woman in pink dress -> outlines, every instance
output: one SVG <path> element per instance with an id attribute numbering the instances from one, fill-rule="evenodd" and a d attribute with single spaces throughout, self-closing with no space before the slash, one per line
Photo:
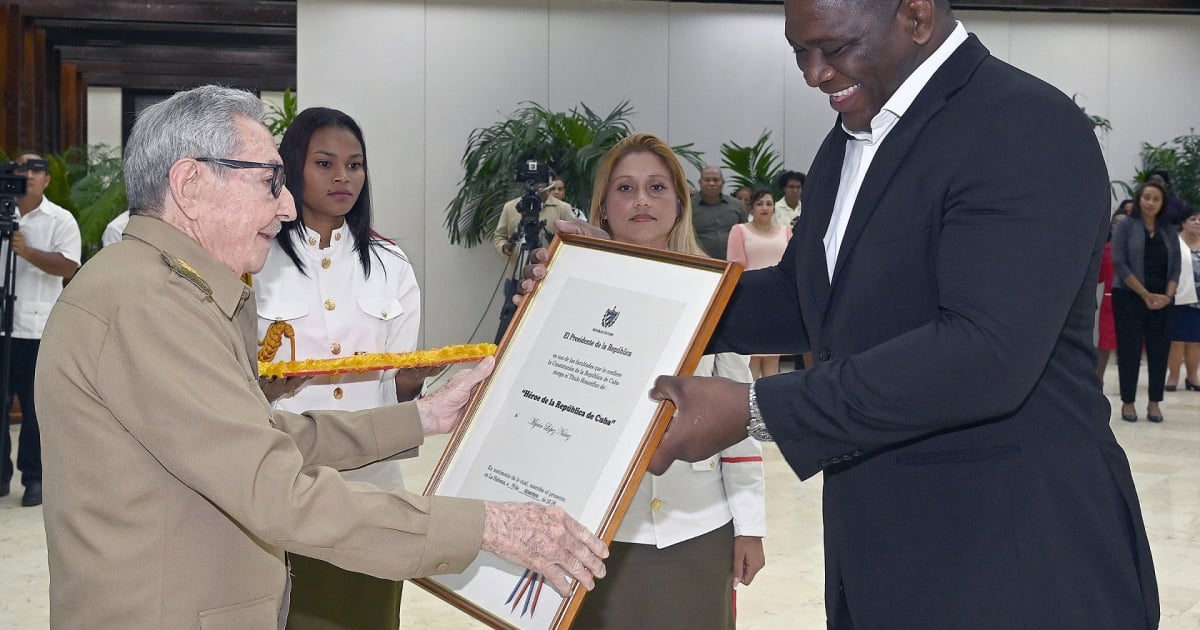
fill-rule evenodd
<path id="1" fill-rule="evenodd" d="M 771 193 L 765 189 L 758 189 L 752 193 L 748 207 L 750 219 L 747 223 L 736 225 L 731 229 L 728 239 L 727 255 L 728 260 L 742 264 L 748 271 L 773 266 L 779 262 L 792 235 L 791 227 L 777 225 L 774 220 L 775 202 Z M 751 373 L 755 379 L 765 376 L 769 376 L 779 373 L 780 355 L 753 355 L 750 360 Z"/>

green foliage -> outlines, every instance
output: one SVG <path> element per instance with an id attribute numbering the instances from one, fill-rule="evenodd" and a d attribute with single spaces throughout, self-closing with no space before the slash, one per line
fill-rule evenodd
<path id="1" fill-rule="evenodd" d="M 275 138 L 282 138 L 282 136 L 298 114 L 298 101 L 296 95 L 289 88 L 283 92 L 283 100 L 282 107 L 274 103 L 267 102 L 268 112 L 264 122 L 269 130 Z"/>
<path id="2" fill-rule="evenodd" d="M 722 167 L 733 174 L 730 181 L 735 189 L 746 185 L 752 189 L 766 188 L 771 190 L 777 197 L 780 193 L 776 185 L 776 180 L 783 170 L 783 158 L 770 141 L 770 130 L 764 130 L 761 136 L 753 145 L 743 146 L 731 141 L 721 145 Z"/>
<path id="3" fill-rule="evenodd" d="M 521 192 L 514 178 L 514 167 L 526 160 L 537 160 L 550 164 L 567 185 L 567 200 L 573 207 L 590 208 L 594 171 L 601 159 L 617 142 L 631 133 L 634 108 L 625 100 L 605 116 L 601 116 L 583 103 L 567 112 L 553 112 L 536 103 L 526 102 L 504 120 L 471 132 L 461 162 L 464 172 L 459 191 L 447 207 L 445 223 L 451 242 L 471 247 L 489 240 L 504 204 Z M 702 155 L 688 144 L 673 148 L 679 157 L 699 167 Z"/>
<path id="4" fill-rule="evenodd" d="M 1170 175 L 1172 193 L 1191 206 L 1200 206 L 1200 136 L 1193 129 L 1189 129 L 1189 133 L 1158 145 L 1143 143 L 1140 155 L 1141 165 L 1130 182 L 1119 181 L 1115 182 L 1125 191 L 1127 197 L 1132 197 L 1137 187 L 1145 181 L 1150 172 L 1157 170 L 1167 171 Z"/>
<path id="5" fill-rule="evenodd" d="M 49 154 L 45 156 L 49 163 L 51 181 L 45 192 L 46 198 L 70 211 L 79 224 L 82 242 L 82 263 L 86 261 L 100 249 L 103 230 L 112 219 L 127 209 L 123 172 L 123 162 L 117 149 L 103 145 L 95 145 L 85 148 L 71 148 L 59 154 Z"/>
<path id="6" fill-rule="evenodd" d="M 1082 105 L 1078 105 L 1077 94 L 1073 94 L 1072 99 L 1079 107 L 1081 111 L 1089 120 L 1094 131 L 1103 134 L 1111 131 L 1112 127 L 1111 122 L 1106 118 L 1096 115 L 1088 114 Z"/>

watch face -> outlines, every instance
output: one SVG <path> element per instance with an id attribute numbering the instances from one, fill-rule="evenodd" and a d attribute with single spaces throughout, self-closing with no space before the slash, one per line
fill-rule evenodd
<path id="1" fill-rule="evenodd" d="M 748 435 L 759 441 L 773 442 L 774 440 L 764 422 L 759 420 L 755 421 L 752 421 L 748 428 Z"/>

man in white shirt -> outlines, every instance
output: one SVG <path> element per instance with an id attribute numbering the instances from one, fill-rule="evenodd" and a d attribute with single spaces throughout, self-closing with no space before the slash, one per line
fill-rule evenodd
<path id="1" fill-rule="evenodd" d="M 124 230 L 129 221 L 130 212 L 127 210 L 117 216 L 106 226 L 102 236 L 102 247 L 106 247 L 122 240 Z"/>
<path id="2" fill-rule="evenodd" d="M 18 225 L 11 238 L 11 245 L 16 257 L 11 355 L 8 367 L 10 394 L 18 396 L 22 413 L 17 462 L 24 490 L 22 506 L 36 506 L 42 503 L 41 479 L 42 475 L 41 441 L 34 401 L 34 374 L 40 342 L 48 314 L 63 289 L 63 279 L 72 277 L 81 263 L 81 237 L 77 222 L 70 212 L 46 198 L 44 192 L 51 181 L 47 162 L 40 154 L 26 153 L 18 156 L 16 174 L 26 176 L 27 190 L 17 201 Z M 13 470 L 8 413 L 12 400 L 5 400 L 0 440 L 3 460 L 0 464 L 0 497 L 10 493 Z M 7 245 L 0 252 L 7 261 Z"/>
<path id="3" fill-rule="evenodd" d="M 801 196 L 806 176 L 803 172 L 795 171 L 786 171 L 779 176 L 779 187 L 783 192 L 783 198 L 778 201 L 775 206 L 775 222 L 779 225 L 792 228 L 799 217 L 801 212 Z"/>

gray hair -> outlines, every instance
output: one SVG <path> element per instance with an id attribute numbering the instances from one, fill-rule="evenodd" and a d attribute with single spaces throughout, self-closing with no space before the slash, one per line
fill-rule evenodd
<path id="1" fill-rule="evenodd" d="M 191 157 L 229 158 L 240 151 L 240 139 L 234 123 L 234 116 L 242 116 L 260 122 L 266 113 L 262 101 L 251 93 L 221 86 L 208 85 L 177 93 L 165 101 L 152 105 L 139 114 L 126 145 L 124 156 L 125 185 L 131 214 L 161 216 L 168 187 L 169 170 L 178 160 Z M 218 176 L 223 176 L 223 169 L 217 169 Z"/>

